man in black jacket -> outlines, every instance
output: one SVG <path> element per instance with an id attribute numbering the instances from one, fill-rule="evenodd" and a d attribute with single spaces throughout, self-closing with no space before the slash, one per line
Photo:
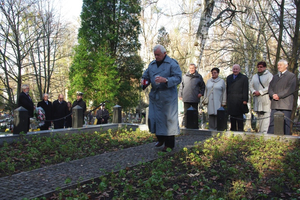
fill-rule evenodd
<path id="1" fill-rule="evenodd" d="M 66 119 L 65 117 L 69 114 L 67 103 L 68 102 L 64 101 L 64 96 L 61 94 L 59 94 L 58 99 L 53 102 L 53 115 L 54 129 L 57 129 L 64 128 L 64 126 Z M 57 120 L 58 119 L 60 120 Z"/>
<path id="2" fill-rule="evenodd" d="M 227 100 L 228 114 L 230 115 L 231 127 L 230 131 L 243 131 L 243 114 L 247 112 L 246 110 L 245 112 L 245 107 L 247 107 L 249 88 L 248 80 L 247 76 L 244 75 L 240 73 L 241 68 L 238 64 L 234 64 L 232 68 L 233 73 L 227 77 Z M 238 124 L 238 129 L 236 124 L 236 123 Z"/>
<path id="3" fill-rule="evenodd" d="M 270 83 L 268 91 L 271 101 L 271 114 L 270 123 L 268 131 L 268 133 L 274 133 L 274 113 L 278 111 L 284 112 L 284 116 L 290 119 L 294 101 L 294 94 L 296 90 L 296 78 L 295 74 L 292 73 L 287 70 L 288 66 L 288 62 L 285 60 L 280 60 L 277 65 L 279 73 L 276 75 L 274 75 L 272 80 Z M 285 119 L 284 122 L 284 134 L 287 135 L 291 135 L 290 125 L 290 121 Z"/>
<path id="4" fill-rule="evenodd" d="M 77 105 L 79 105 L 83 110 L 83 117 L 82 115 L 83 119 L 83 123 L 84 121 L 84 115 L 86 111 L 86 104 L 82 99 L 83 93 L 81 92 L 77 92 L 76 102 L 75 100 L 73 103 L 72 108 L 73 108 Z"/>
<path id="5" fill-rule="evenodd" d="M 22 106 L 23 107 L 28 111 L 28 125 L 27 132 L 29 131 L 30 123 L 30 117 L 33 117 L 34 109 L 34 105 L 32 100 L 30 96 L 29 95 L 29 85 L 25 84 L 23 85 L 22 86 L 22 91 L 19 96 L 18 101 L 18 107 Z"/>
<path id="6" fill-rule="evenodd" d="M 187 121 L 186 113 L 187 115 L 187 110 L 191 105 L 194 109 L 198 110 L 198 104 L 200 100 L 200 97 L 204 95 L 205 89 L 205 84 L 202 77 L 196 70 L 196 65 L 194 64 L 190 64 L 189 69 L 189 71 L 184 75 L 182 79 L 182 83 L 180 85 L 178 94 L 180 101 L 181 99 L 184 103 L 184 122 L 185 126 L 187 125 Z"/>
<path id="7" fill-rule="evenodd" d="M 42 107 L 45 112 L 45 114 L 46 120 L 44 125 L 39 128 L 42 130 L 48 130 L 51 125 L 51 121 L 49 120 L 52 120 L 52 102 L 48 100 L 48 94 L 46 93 L 44 94 L 43 95 L 43 100 L 39 102 L 38 101 L 37 107 Z"/>
<path id="8" fill-rule="evenodd" d="M 97 120 L 97 124 L 107 124 L 108 122 L 109 117 L 109 113 L 105 108 L 105 104 L 102 104 L 100 109 L 97 112 L 96 116 Z"/>

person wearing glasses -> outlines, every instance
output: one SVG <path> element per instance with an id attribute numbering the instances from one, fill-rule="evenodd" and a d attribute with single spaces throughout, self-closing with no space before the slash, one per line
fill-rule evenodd
<path id="1" fill-rule="evenodd" d="M 271 102 L 268 93 L 269 85 L 273 77 L 273 76 L 267 69 L 267 67 L 266 62 L 262 61 L 257 64 L 257 73 L 253 76 L 251 81 L 250 82 L 249 88 L 253 97 L 253 108 L 254 112 L 256 112 L 258 120 L 257 119 L 256 125 L 258 132 L 263 133 L 267 133 L 267 131 L 269 126 L 270 118 L 269 120 L 270 114 L 270 108 Z"/>
<path id="2" fill-rule="evenodd" d="M 207 110 L 209 117 L 209 130 L 217 130 L 217 110 L 222 106 L 223 108 L 226 104 L 226 88 L 225 81 L 221 78 L 219 76 L 219 72 L 220 72 L 219 68 L 214 68 L 211 70 L 212 78 L 207 81 L 206 86 L 204 97 L 208 99 Z"/>
<path id="3" fill-rule="evenodd" d="M 58 99 L 53 102 L 53 115 L 54 129 L 57 129 L 64 128 L 64 126 L 66 119 L 65 117 L 69 114 L 67 103 L 68 102 L 64 101 L 64 96 L 61 94 L 59 94 L 58 97 Z M 60 120 L 57 120 L 58 119 Z"/>

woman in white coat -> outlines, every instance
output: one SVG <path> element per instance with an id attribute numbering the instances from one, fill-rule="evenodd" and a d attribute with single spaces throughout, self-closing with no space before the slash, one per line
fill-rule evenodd
<path id="1" fill-rule="evenodd" d="M 219 72 L 220 72 L 219 68 L 214 68 L 211 70 L 212 78 L 207 81 L 206 86 L 204 97 L 204 98 L 208 98 L 208 102 L 207 109 L 209 117 L 209 129 L 212 130 L 217 130 L 217 111 L 222 105 L 222 107 L 226 105 L 226 88 L 225 81 L 219 77 Z"/>
<path id="2" fill-rule="evenodd" d="M 253 76 L 249 86 L 250 90 L 253 95 L 253 109 L 257 114 L 258 119 L 256 124 L 258 132 L 265 133 L 267 133 L 270 121 L 269 116 L 270 118 L 271 107 L 271 103 L 268 92 L 269 85 L 273 77 L 273 76 L 267 69 L 267 67 L 266 62 L 262 61 L 257 64 L 257 72 L 258 73 Z"/>

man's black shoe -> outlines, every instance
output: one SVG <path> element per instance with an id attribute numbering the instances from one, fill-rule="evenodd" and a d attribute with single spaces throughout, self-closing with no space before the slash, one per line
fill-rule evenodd
<path id="1" fill-rule="evenodd" d="M 161 142 L 157 142 L 155 145 L 155 147 L 160 147 L 164 144 Z"/>

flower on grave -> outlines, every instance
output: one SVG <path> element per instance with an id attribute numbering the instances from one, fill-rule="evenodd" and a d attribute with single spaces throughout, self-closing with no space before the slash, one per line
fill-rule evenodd
<path id="1" fill-rule="evenodd" d="M 45 112 L 42 107 L 37 107 L 36 110 L 36 117 L 38 121 L 45 121 Z"/>

